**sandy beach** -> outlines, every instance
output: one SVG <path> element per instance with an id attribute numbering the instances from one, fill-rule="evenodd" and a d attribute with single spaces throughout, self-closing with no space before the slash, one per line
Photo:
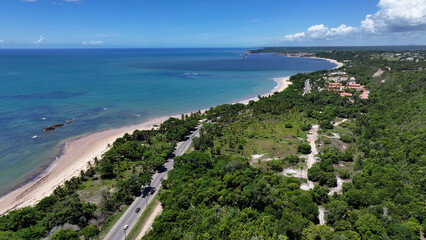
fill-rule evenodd
<path id="1" fill-rule="evenodd" d="M 87 169 L 88 163 L 93 161 L 94 157 L 101 158 L 102 154 L 108 150 L 108 145 L 113 143 L 117 138 L 121 137 L 126 133 L 133 133 L 134 130 L 150 129 L 171 117 L 176 117 L 180 118 L 181 115 L 173 115 L 160 117 L 137 124 L 98 132 L 83 136 L 70 141 L 65 144 L 63 155 L 54 162 L 40 175 L 11 192 L 0 198 L 0 216 L 10 211 L 28 206 L 32 206 L 42 199 L 52 194 L 55 188 L 74 176 L 78 176 L 81 170 Z M 272 79 L 278 84 L 275 88 L 261 96 L 269 96 L 276 92 L 285 90 L 291 82 L 288 77 Z M 240 103 L 247 104 L 252 100 L 256 101 L 259 97 L 252 98 L 240 101 Z"/>
<path id="2" fill-rule="evenodd" d="M 336 64 L 338 65 L 334 68 L 332 69 L 336 69 L 342 67 L 344 64 L 333 59 L 324 58 L 316 57 L 309 57 L 311 58 L 320 59 L 328 61 L 332 63 Z"/>
<path id="3" fill-rule="evenodd" d="M 285 90 L 292 82 L 289 81 L 290 77 L 284 77 L 280 78 L 275 78 L 271 79 L 274 80 L 277 84 L 277 86 L 269 92 L 264 94 L 260 95 L 261 97 L 265 97 L 273 95 L 276 92 L 280 92 Z M 256 101 L 259 99 L 258 96 L 237 102 L 240 103 L 247 104 L 251 101 Z"/>
<path id="4" fill-rule="evenodd" d="M 304 58 L 306 58 L 319 59 L 328 61 L 329 62 L 336 64 L 337 66 L 332 69 L 336 69 L 342 67 L 344 64 L 340 62 L 337 61 L 337 60 L 325 58 L 317 57 L 306 57 L 290 56 L 285 56 L 288 57 Z"/>

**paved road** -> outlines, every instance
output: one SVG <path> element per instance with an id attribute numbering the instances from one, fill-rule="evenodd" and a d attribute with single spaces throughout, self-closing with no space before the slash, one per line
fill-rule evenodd
<path id="1" fill-rule="evenodd" d="M 152 179 L 150 186 L 145 188 L 148 191 L 144 191 L 141 196 L 136 198 L 136 199 L 127 210 L 121 217 L 106 236 L 104 239 L 107 240 L 120 240 L 125 239 L 125 234 L 128 234 L 144 211 L 157 192 L 161 185 L 161 181 L 166 178 L 168 173 L 173 167 L 174 161 L 173 159 L 169 159 L 164 165 L 164 169 L 160 172 L 155 173 Z M 194 136 L 198 135 L 200 129 L 202 125 L 200 125 L 194 132 L 189 135 L 187 141 L 179 142 L 174 152 L 174 156 L 179 156 L 186 152 L 190 145 Z M 139 214 L 134 211 L 139 207 L 141 208 Z M 130 226 L 124 231 L 124 225 Z"/>

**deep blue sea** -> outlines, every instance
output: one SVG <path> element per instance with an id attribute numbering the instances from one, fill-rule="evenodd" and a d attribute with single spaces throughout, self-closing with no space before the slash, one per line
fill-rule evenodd
<path id="1" fill-rule="evenodd" d="M 298 73 L 333 68 L 334 64 L 323 60 L 313 59 L 280 57 L 269 54 L 256 54 L 243 58 L 241 54 L 246 49 L 61 49 L 26 49 L 14 50 L 0 49 L 0 196 L 42 171 L 56 158 L 63 143 L 68 139 L 88 133 L 106 129 L 140 122 L 155 117 L 204 109 L 220 104 L 233 102 L 256 96 L 270 91 L 277 85 L 271 78 L 288 76 Z M 50 132 L 42 132 L 45 127 L 75 119 L 72 123 Z"/>

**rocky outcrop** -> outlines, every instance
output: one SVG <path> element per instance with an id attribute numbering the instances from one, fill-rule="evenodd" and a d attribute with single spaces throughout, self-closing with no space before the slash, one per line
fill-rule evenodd
<path id="1" fill-rule="evenodd" d="M 52 125 L 48 127 L 44 128 L 44 130 L 45 132 L 52 131 L 65 125 L 66 124 L 54 124 L 56 125 Z"/>
<path id="2" fill-rule="evenodd" d="M 44 131 L 45 132 L 52 131 L 58 128 L 62 127 L 66 124 L 70 124 L 76 119 L 71 119 L 73 120 L 67 120 L 65 123 L 64 125 L 64 123 L 52 125 L 48 127 L 44 128 L 43 132 Z"/>

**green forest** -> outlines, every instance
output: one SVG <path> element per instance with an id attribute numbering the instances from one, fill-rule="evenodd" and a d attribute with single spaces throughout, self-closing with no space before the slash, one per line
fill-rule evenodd
<path id="1" fill-rule="evenodd" d="M 317 240 L 424 239 L 426 227 L 426 112 L 426 70 L 425 53 L 421 51 L 419 61 L 396 61 L 381 51 L 358 50 L 316 52 L 316 56 L 349 61 L 340 69 L 368 88 L 370 92 L 368 99 L 341 97 L 334 92 L 324 91 L 325 82 L 320 80 L 334 69 L 294 75 L 289 80 L 293 83 L 285 90 L 246 104 L 223 104 L 179 119 L 171 118 L 156 129 L 137 131 L 117 139 L 101 159 L 95 159 L 88 169 L 56 189 L 53 195 L 44 199 L 34 206 L 13 211 L 0 218 L 0 239 L 40 239 L 48 236 L 52 239 L 99 239 L 115 215 L 133 200 L 141 191 L 140 186 L 149 183 L 152 176 L 172 154 L 177 143 L 185 138 L 193 129 L 202 124 L 200 135 L 192 142 L 192 151 L 175 158 L 174 168 L 163 182 L 159 197 L 164 211 L 153 223 L 153 229 L 142 239 L 290 239 Z M 307 160 L 314 150 L 310 144 L 315 130 L 318 136 L 313 144 L 318 148 L 317 161 L 307 170 Z M 302 96 L 306 79 L 317 80 L 312 92 Z M 312 189 L 303 189 L 310 181 L 315 182 Z M 325 224 L 318 218 L 323 208 Z M 307 179 L 297 176 L 306 169 Z M 334 190 L 341 183 L 341 190 Z"/>
<path id="2" fill-rule="evenodd" d="M 378 52 L 358 51 L 336 51 L 320 53 L 316 55 L 340 60 L 351 59 L 352 63 L 344 67 L 345 71 L 371 90 L 369 100 L 354 98 L 352 102 L 331 92 L 318 91 L 302 96 L 305 79 L 318 79 L 328 70 L 291 76 L 292 85 L 284 91 L 248 104 L 221 105 L 206 111 L 206 117 L 213 123 L 205 125 L 199 139 L 194 140 L 194 151 L 178 158 L 174 170 L 163 184 L 161 199 L 164 211 L 154 222 L 153 229 L 144 239 L 348 239 L 421 239 L 422 231 L 426 226 L 425 183 L 426 158 L 425 154 L 425 103 L 426 71 L 417 69 L 426 66 L 425 62 L 392 62 L 374 57 Z M 308 172 L 309 179 L 316 182 L 315 188 L 308 191 L 299 189 L 304 179 L 282 176 L 283 167 L 298 166 L 303 159 L 296 156 L 311 152 L 304 138 L 313 124 L 318 124 L 323 135 L 334 130 L 346 133 L 339 139 L 318 140 L 320 146 L 319 161 Z M 249 157 L 255 150 L 262 150 L 275 159 L 267 162 L 253 162 Z M 336 176 L 350 180 L 343 184 L 342 194 L 328 195 L 329 190 L 336 185 Z M 326 225 L 318 225 L 319 204 L 325 208 Z M 342 142 L 350 146 L 345 150 L 338 149 L 330 140 Z M 333 123 L 339 119 L 347 119 L 349 123 L 338 129 Z M 372 78 L 373 74 L 380 68 L 387 69 L 381 77 Z M 264 147 L 263 142 L 276 147 L 272 148 Z M 338 169 L 339 163 L 350 167 Z M 279 148 L 286 149 L 283 153 Z"/>

